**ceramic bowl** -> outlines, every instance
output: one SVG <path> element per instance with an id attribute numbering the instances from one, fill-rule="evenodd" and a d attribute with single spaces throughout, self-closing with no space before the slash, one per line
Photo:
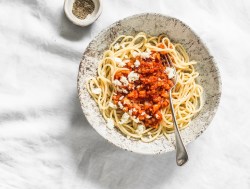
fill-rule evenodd
<path id="1" fill-rule="evenodd" d="M 95 6 L 94 11 L 90 14 L 84 19 L 80 19 L 75 16 L 72 12 L 73 2 L 74 4 L 75 0 L 65 0 L 64 5 L 64 10 L 67 17 L 70 21 L 79 26 L 84 27 L 89 25 L 93 23 L 100 15 L 102 11 L 102 0 L 92 0 Z"/>
<path id="2" fill-rule="evenodd" d="M 197 116 L 194 117 L 189 127 L 186 128 L 180 132 L 185 145 L 193 141 L 204 132 L 212 120 L 219 104 L 221 93 L 221 81 L 218 68 L 212 56 L 202 40 L 195 34 L 191 28 L 178 19 L 158 14 L 146 13 L 144 14 L 135 15 L 116 22 L 97 35 L 90 43 L 85 51 L 79 68 L 78 81 L 78 89 L 79 97 L 82 109 L 90 125 L 103 137 L 110 142 L 123 149 L 134 152 L 145 154 L 153 154 L 169 152 L 175 149 L 175 141 L 174 134 L 170 134 L 168 139 L 162 137 L 150 143 L 145 143 L 141 141 L 129 139 L 121 134 L 118 129 L 111 130 L 107 128 L 106 123 L 99 110 L 97 105 L 86 90 L 86 80 L 92 76 L 96 76 L 97 72 L 98 63 L 101 59 L 104 51 L 108 49 L 113 40 L 120 35 L 135 35 L 139 32 L 144 32 L 151 35 L 156 36 L 162 33 L 166 33 L 173 43 L 181 43 L 187 51 L 191 60 L 195 60 L 199 63 L 195 67 L 200 74 L 197 81 L 204 89 L 203 100 L 204 98 L 204 104 L 202 109 Z"/>

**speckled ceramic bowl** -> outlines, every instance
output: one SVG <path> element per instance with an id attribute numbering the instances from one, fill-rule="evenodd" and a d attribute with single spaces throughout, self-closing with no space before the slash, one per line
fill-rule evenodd
<path id="1" fill-rule="evenodd" d="M 145 154 L 154 154 L 168 152 L 175 149 L 174 142 L 175 144 L 174 134 L 170 134 L 170 141 L 163 137 L 150 143 L 144 143 L 140 141 L 134 141 L 125 137 L 116 129 L 111 130 L 107 128 L 105 121 L 100 113 L 97 105 L 86 90 L 86 80 L 91 76 L 96 76 L 98 63 L 102 57 L 103 53 L 109 46 L 116 37 L 123 34 L 128 35 L 134 35 L 142 31 L 148 34 L 157 36 L 159 34 L 166 33 L 173 42 L 181 43 L 187 51 L 191 60 L 195 60 L 199 63 L 195 66 L 200 75 L 197 82 L 203 86 L 204 90 L 204 104 L 202 109 L 198 115 L 193 119 L 189 127 L 181 131 L 181 135 L 184 143 L 186 145 L 200 136 L 209 125 L 215 114 L 220 100 L 221 92 L 221 84 L 220 75 L 217 66 L 205 45 L 197 35 L 185 24 L 178 19 L 158 14 L 146 13 L 132 16 L 116 22 L 104 30 L 93 39 L 85 51 L 79 68 L 78 81 L 78 90 L 81 106 L 88 121 L 99 134 L 110 142 L 121 148 L 134 152 Z"/>

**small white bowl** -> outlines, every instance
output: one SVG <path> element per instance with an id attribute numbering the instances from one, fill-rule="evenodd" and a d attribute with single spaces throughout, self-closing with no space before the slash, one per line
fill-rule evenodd
<path id="1" fill-rule="evenodd" d="M 84 19 L 80 19 L 75 16 L 72 12 L 73 4 L 76 1 L 74 0 L 65 0 L 64 6 L 64 10 L 67 17 L 70 21 L 79 26 L 83 26 L 81 27 L 87 26 L 93 23 L 100 15 L 102 11 L 102 0 L 92 0 L 95 6 L 94 11 L 90 14 Z"/>

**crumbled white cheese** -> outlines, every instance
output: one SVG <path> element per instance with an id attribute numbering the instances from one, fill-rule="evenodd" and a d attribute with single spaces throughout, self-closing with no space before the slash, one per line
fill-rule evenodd
<path id="1" fill-rule="evenodd" d="M 175 76 L 175 72 L 173 68 L 167 67 L 166 67 L 165 71 L 168 75 L 169 80 L 170 79 L 174 77 Z"/>
<path id="2" fill-rule="evenodd" d="M 123 62 L 121 58 L 117 58 L 117 57 L 114 59 L 116 63 L 117 63 L 119 67 L 123 67 L 127 64 L 124 62 Z"/>
<path id="3" fill-rule="evenodd" d="M 107 120 L 107 126 L 109 129 L 113 129 L 114 127 L 114 123 L 113 119 L 109 118 Z"/>
<path id="4" fill-rule="evenodd" d="M 123 61 L 121 60 L 123 59 L 116 57 L 114 58 L 115 62 L 119 63 Z"/>
<path id="5" fill-rule="evenodd" d="M 151 50 L 148 48 L 147 47 L 146 52 L 147 52 L 151 54 Z"/>
<path id="6" fill-rule="evenodd" d="M 123 84 L 118 80 L 117 79 L 113 81 L 113 84 L 117 86 L 121 86 Z"/>
<path id="7" fill-rule="evenodd" d="M 155 115 L 156 119 L 159 119 L 159 115 L 157 114 Z"/>
<path id="8" fill-rule="evenodd" d="M 129 85 L 128 88 L 130 90 L 134 89 L 134 85 Z"/>
<path id="9" fill-rule="evenodd" d="M 116 43 L 114 46 L 114 48 L 115 50 L 119 50 L 120 47 L 119 43 Z"/>
<path id="10" fill-rule="evenodd" d="M 118 99 L 121 100 L 125 97 L 123 96 L 122 96 Z"/>
<path id="11" fill-rule="evenodd" d="M 126 104 L 130 104 L 130 100 L 126 99 L 125 98 L 123 103 Z"/>
<path id="12" fill-rule="evenodd" d="M 130 90 L 133 89 L 134 90 L 135 89 L 135 85 L 132 85 L 128 86 L 129 91 Z"/>
<path id="13" fill-rule="evenodd" d="M 147 113 L 143 112 L 141 114 L 142 116 L 146 114 Z"/>
<path id="14" fill-rule="evenodd" d="M 150 58 L 150 54 L 152 53 L 146 52 L 142 52 L 141 54 L 141 58 L 146 59 L 146 58 Z"/>
<path id="15" fill-rule="evenodd" d="M 128 63 L 131 61 L 128 59 L 124 60 L 123 62 L 127 64 Z"/>
<path id="16" fill-rule="evenodd" d="M 91 91 L 95 94 L 100 94 L 101 93 L 101 89 L 99 88 L 95 88 Z"/>
<path id="17" fill-rule="evenodd" d="M 120 67 L 122 67 L 126 66 L 126 62 L 122 62 L 124 61 L 118 63 L 119 68 Z"/>
<path id="18" fill-rule="evenodd" d="M 118 108 L 117 107 L 117 105 L 113 104 L 115 103 L 109 102 L 109 107 L 113 108 L 114 109 Z"/>
<path id="19" fill-rule="evenodd" d="M 122 89 L 122 92 L 126 94 L 128 94 L 128 91 L 126 89 Z"/>
<path id="20" fill-rule="evenodd" d="M 124 107 L 120 101 L 118 103 L 119 108 L 121 109 L 125 108 Z"/>
<path id="21" fill-rule="evenodd" d="M 120 81 L 124 84 L 122 85 L 127 86 L 129 83 L 126 77 L 122 76 L 120 79 Z"/>
<path id="22" fill-rule="evenodd" d="M 132 56 L 135 58 L 141 54 L 135 51 L 133 53 L 132 51 Z"/>
<path id="23" fill-rule="evenodd" d="M 136 108 L 131 109 L 135 112 L 137 112 Z"/>
<path id="24" fill-rule="evenodd" d="M 129 114 L 125 113 L 122 115 L 121 121 L 118 123 L 123 124 L 126 122 L 127 122 L 127 121 L 129 118 L 130 117 Z"/>
<path id="25" fill-rule="evenodd" d="M 130 116 L 131 115 L 132 115 L 133 112 L 131 108 L 129 111 Z"/>
<path id="26" fill-rule="evenodd" d="M 122 89 L 118 87 L 117 86 L 117 91 L 121 93 L 122 93 Z"/>
<path id="27" fill-rule="evenodd" d="M 139 74 L 138 74 L 133 71 L 131 71 L 128 76 L 129 83 L 130 82 L 135 81 L 139 79 Z"/>
<path id="28" fill-rule="evenodd" d="M 146 118 L 149 119 L 153 116 L 147 115 Z"/>
<path id="29" fill-rule="evenodd" d="M 139 67 L 140 65 L 140 61 L 136 60 L 134 64 L 136 66 L 134 67 Z"/>
<path id="30" fill-rule="evenodd" d="M 145 128 L 145 126 L 141 124 L 140 125 L 139 124 L 136 130 L 136 131 L 138 134 L 142 134 L 144 132 Z"/>
<path id="31" fill-rule="evenodd" d="M 133 116 L 133 119 L 135 123 L 139 123 L 140 122 L 139 118 L 138 118 L 135 116 Z"/>

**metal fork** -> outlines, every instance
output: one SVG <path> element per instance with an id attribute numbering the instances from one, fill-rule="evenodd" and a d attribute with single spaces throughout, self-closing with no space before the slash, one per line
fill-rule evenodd
<path id="1" fill-rule="evenodd" d="M 172 62 L 168 55 L 166 54 L 163 58 L 164 61 L 163 64 L 166 63 L 168 67 L 174 69 L 175 76 L 172 80 L 174 84 L 169 91 L 169 95 L 170 107 L 172 115 L 173 122 L 174 128 L 175 137 L 176 141 L 176 162 L 178 166 L 181 166 L 185 164 L 188 160 L 188 155 L 185 147 L 181 138 L 177 123 L 172 100 L 172 90 L 175 86 L 177 82 L 177 75 L 175 67 L 174 67 Z"/>

